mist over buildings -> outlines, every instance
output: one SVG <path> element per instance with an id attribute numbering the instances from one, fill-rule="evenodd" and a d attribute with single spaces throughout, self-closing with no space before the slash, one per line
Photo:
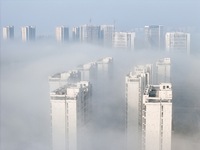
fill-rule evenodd
<path id="1" fill-rule="evenodd" d="M 200 141 L 200 102 L 199 98 L 200 80 L 200 71 L 199 67 L 200 63 L 200 54 L 195 55 L 173 54 L 163 52 L 147 51 L 132 51 L 121 49 L 108 49 L 97 46 L 82 44 L 78 45 L 74 44 L 65 45 L 52 43 L 16 43 L 2 42 L 1 49 L 1 140 L 1 149 L 8 150 L 24 149 L 29 150 L 35 149 L 40 150 L 49 150 L 51 147 L 51 129 L 50 106 L 48 76 L 56 73 L 76 68 L 78 65 L 97 60 L 102 57 L 109 56 L 113 57 L 114 70 L 111 78 L 103 77 L 98 81 L 98 85 L 94 87 L 93 104 L 93 110 L 92 119 L 88 127 L 88 135 L 83 136 L 84 141 L 82 144 L 85 149 L 93 149 L 118 150 L 125 149 L 125 137 L 124 133 L 125 127 L 125 104 L 124 95 L 125 90 L 124 77 L 130 71 L 137 65 L 149 63 L 153 63 L 157 60 L 164 57 L 170 57 L 172 62 L 172 69 L 173 101 L 173 126 L 172 149 L 180 149 L 187 150 L 200 148 L 199 139 Z"/>
<path id="2" fill-rule="evenodd" d="M 78 65 L 84 64 L 92 61 L 96 61 L 101 58 L 109 56 L 113 58 L 113 72 L 108 76 L 102 75 L 98 77 L 96 83 L 93 87 L 92 105 L 93 105 L 92 119 L 85 129 L 88 133 L 80 136 L 82 150 L 125 150 L 126 146 L 125 125 L 125 76 L 137 65 L 142 65 L 151 63 L 155 63 L 158 59 L 168 57 L 171 59 L 171 77 L 173 93 L 172 106 L 173 110 L 172 135 L 172 150 L 200 150 L 200 99 L 199 97 L 200 87 L 200 17 L 199 0 L 169 0 L 165 1 L 155 0 L 148 1 L 138 0 L 103 0 L 99 1 L 89 0 L 84 1 L 74 0 L 52 0 L 48 1 L 40 0 L 1 0 L 0 5 L 0 28 L 9 26 L 13 30 L 13 34 L 7 34 L 5 40 L 0 36 L 0 150 L 51 150 L 52 146 L 51 112 L 51 108 L 48 77 L 56 73 L 76 69 Z M 112 31 L 121 32 L 126 36 L 133 31 L 134 45 L 132 49 L 113 49 L 110 42 L 110 48 L 103 47 L 91 40 L 87 43 L 73 39 L 72 32 L 73 28 L 84 26 L 85 24 L 97 28 L 101 28 L 101 25 L 112 26 Z M 144 31 L 144 25 L 163 25 L 165 32 L 177 32 L 190 33 L 190 55 L 183 53 L 171 53 L 162 49 L 155 51 L 145 46 Z M 64 26 L 68 30 L 66 40 L 64 43 L 59 36 L 55 34 L 55 29 Z M 25 32 L 26 28 L 31 27 L 34 34 L 33 41 L 22 37 L 22 26 Z M 62 42 L 58 42 L 59 37 Z M 0 35 L 3 35 L 2 29 Z"/>

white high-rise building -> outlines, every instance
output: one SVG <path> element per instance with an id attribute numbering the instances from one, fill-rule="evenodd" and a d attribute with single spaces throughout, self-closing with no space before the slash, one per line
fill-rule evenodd
<path id="1" fill-rule="evenodd" d="M 84 128 L 83 128 L 89 120 L 90 119 L 91 109 L 91 86 L 89 82 L 85 81 L 81 81 L 76 84 L 67 84 L 67 85 L 56 90 L 50 93 L 51 104 L 51 108 L 52 130 L 52 144 L 53 150 L 79 150 L 80 146 L 81 139 L 80 136 L 85 133 L 82 132 L 84 132 Z"/>
<path id="2" fill-rule="evenodd" d="M 58 42 L 62 42 L 70 40 L 69 39 L 69 28 L 64 26 L 59 26 L 61 27 L 56 27 L 56 39 Z"/>
<path id="3" fill-rule="evenodd" d="M 72 30 L 72 37 L 73 41 L 80 41 L 80 28 L 78 27 L 73 27 Z"/>
<path id="4" fill-rule="evenodd" d="M 140 145 L 141 134 L 140 133 L 140 124 L 142 117 L 142 104 L 143 94 L 146 87 L 146 86 L 152 82 L 151 80 L 152 72 L 152 65 L 150 64 L 145 65 L 147 66 L 139 66 L 135 67 L 134 72 L 130 72 L 126 77 L 125 80 L 126 86 L 125 90 L 126 106 L 126 125 L 127 145 L 127 150 L 138 149 L 139 149 Z"/>
<path id="5" fill-rule="evenodd" d="M 100 39 L 100 26 L 88 25 L 83 25 L 79 27 L 74 27 L 72 30 L 72 35 L 74 40 L 79 40 L 80 42 L 93 43 L 98 43 Z"/>
<path id="6" fill-rule="evenodd" d="M 156 62 L 156 84 L 165 83 L 171 83 L 170 71 L 171 69 L 170 70 L 171 66 L 171 63 L 170 58 L 163 58 L 165 59 L 161 59 Z"/>
<path id="7" fill-rule="evenodd" d="M 164 49 L 164 27 L 161 25 L 149 25 L 151 26 L 146 26 L 144 27 L 145 37 L 145 42 L 146 48 L 153 49 L 157 49 L 159 50 Z"/>
<path id="8" fill-rule="evenodd" d="M 189 33 L 179 32 L 167 32 L 165 36 L 165 42 L 166 50 L 172 52 L 181 52 L 185 53 L 190 54 L 190 35 Z"/>
<path id="9" fill-rule="evenodd" d="M 147 87 L 144 94 L 143 98 L 142 113 L 141 127 L 142 135 L 142 150 L 171 150 L 171 143 L 172 123 L 172 87 L 170 83 L 162 83 L 159 85 L 152 85 Z"/>
<path id="10" fill-rule="evenodd" d="M 31 41 L 35 40 L 36 34 L 36 28 L 33 26 L 26 26 L 21 28 L 22 41 Z"/>
<path id="11" fill-rule="evenodd" d="M 135 39 L 135 33 L 133 32 L 114 32 L 112 38 L 112 47 L 115 48 L 123 48 L 130 49 L 134 49 Z"/>
<path id="12" fill-rule="evenodd" d="M 4 27 L 3 28 L 3 38 L 4 40 L 13 39 L 14 37 L 14 26 L 6 26 Z"/>
<path id="13" fill-rule="evenodd" d="M 114 25 L 101 25 L 100 28 L 100 37 L 102 41 L 102 43 L 104 46 L 108 46 L 111 47 L 112 45 L 112 34 L 113 34 L 115 29 Z"/>

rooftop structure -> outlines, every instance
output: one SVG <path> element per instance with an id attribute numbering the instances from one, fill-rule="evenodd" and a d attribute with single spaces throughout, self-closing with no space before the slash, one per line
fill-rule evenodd
<path id="1" fill-rule="evenodd" d="M 67 84 L 68 83 L 73 83 L 77 82 L 81 80 L 81 72 L 77 70 L 72 70 L 65 72 L 57 73 L 49 77 L 50 92 L 51 91 L 58 89 L 58 88 L 63 86 Z"/>

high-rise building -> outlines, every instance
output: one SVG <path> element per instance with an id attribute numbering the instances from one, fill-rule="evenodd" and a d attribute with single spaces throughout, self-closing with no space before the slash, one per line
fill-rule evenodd
<path id="1" fill-rule="evenodd" d="M 143 98 L 142 113 L 141 127 L 142 135 L 142 150 L 171 150 L 171 143 L 172 123 L 172 87 L 170 83 L 162 83 L 159 85 L 151 85 L 146 88 L 145 91 Z"/>
<path id="2" fill-rule="evenodd" d="M 33 26 L 26 26 L 21 28 L 22 41 L 31 41 L 35 40 L 36 36 L 36 28 Z"/>
<path id="3" fill-rule="evenodd" d="M 4 27 L 3 28 L 3 39 L 6 40 L 10 39 L 14 39 L 14 26 L 6 26 Z"/>
<path id="4" fill-rule="evenodd" d="M 73 39 L 77 40 L 77 38 L 80 42 L 93 43 L 98 43 L 100 38 L 100 26 L 88 25 L 83 25 L 79 27 L 74 27 L 72 30 Z"/>
<path id="5" fill-rule="evenodd" d="M 102 44 L 105 46 L 111 47 L 112 45 L 112 34 L 113 34 L 115 29 L 114 25 L 101 25 L 100 28 L 100 39 L 102 40 Z"/>
<path id="6" fill-rule="evenodd" d="M 112 38 L 112 47 L 115 48 L 123 48 L 130 49 L 134 49 L 135 39 L 135 33 L 133 32 L 114 32 Z"/>
<path id="7" fill-rule="evenodd" d="M 72 30 L 72 37 L 73 41 L 80 41 L 80 28 L 78 27 L 73 27 Z"/>
<path id="8" fill-rule="evenodd" d="M 146 87 L 148 85 L 153 81 L 151 81 L 152 71 L 152 65 L 150 64 L 145 65 L 147 66 L 139 66 L 135 67 L 134 72 L 131 72 L 126 76 L 125 81 L 126 89 L 125 87 L 126 111 L 126 128 L 127 146 L 127 150 L 138 149 L 141 145 L 139 144 L 141 140 L 140 122 L 141 122 L 142 116 L 142 104 L 143 94 Z"/>
<path id="9" fill-rule="evenodd" d="M 161 59 L 156 62 L 156 84 L 165 83 L 171 83 L 170 71 L 171 69 L 170 70 L 171 66 L 171 63 L 170 58 L 163 58 L 165 59 Z"/>
<path id="10" fill-rule="evenodd" d="M 68 84 L 50 93 L 51 104 L 52 138 L 52 144 L 53 150 L 79 150 L 80 148 L 81 139 L 80 136 L 82 137 L 84 133 L 83 129 L 88 122 L 90 118 L 91 110 L 91 86 L 89 82 L 85 81 L 82 81 L 75 84 Z"/>
<path id="11" fill-rule="evenodd" d="M 151 26 L 146 26 L 144 27 L 145 37 L 145 42 L 146 48 L 150 49 L 154 49 L 159 50 L 164 49 L 164 29 L 162 25 L 149 25 Z"/>
<path id="12" fill-rule="evenodd" d="M 172 52 L 181 52 L 185 53 L 190 54 L 190 35 L 189 33 L 179 32 L 167 32 L 165 36 L 165 42 L 166 50 Z"/>
<path id="13" fill-rule="evenodd" d="M 56 39 L 58 42 L 62 42 L 70 40 L 69 39 L 69 28 L 64 26 L 59 26 L 61 27 L 56 27 Z"/>

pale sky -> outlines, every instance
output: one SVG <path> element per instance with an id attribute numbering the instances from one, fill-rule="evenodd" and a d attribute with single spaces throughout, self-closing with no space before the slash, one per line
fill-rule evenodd
<path id="1" fill-rule="evenodd" d="M 157 24 L 161 24 L 167 26 L 178 27 L 176 26 L 187 27 L 191 26 L 194 27 L 200 27 L 200 0 L 1 0 L 1 26 L 10 25 L 14 25 L 16 34 L 20 33 L 20 27 L 27 25 L 32 25 L 36 26 L 37 30 L 37 34 L 54 34 L 55 27 L 59 25 L 65 25 L 70 27 L 84 24 L 88 24 L 91 18 L 92 24 L 96 25 L 103 24 L 113 24 L 114 20 L 116 23 L 116 29 L 121 30 L 130 30 L 136 27 L 142 27 L 145 25 Z"/>

